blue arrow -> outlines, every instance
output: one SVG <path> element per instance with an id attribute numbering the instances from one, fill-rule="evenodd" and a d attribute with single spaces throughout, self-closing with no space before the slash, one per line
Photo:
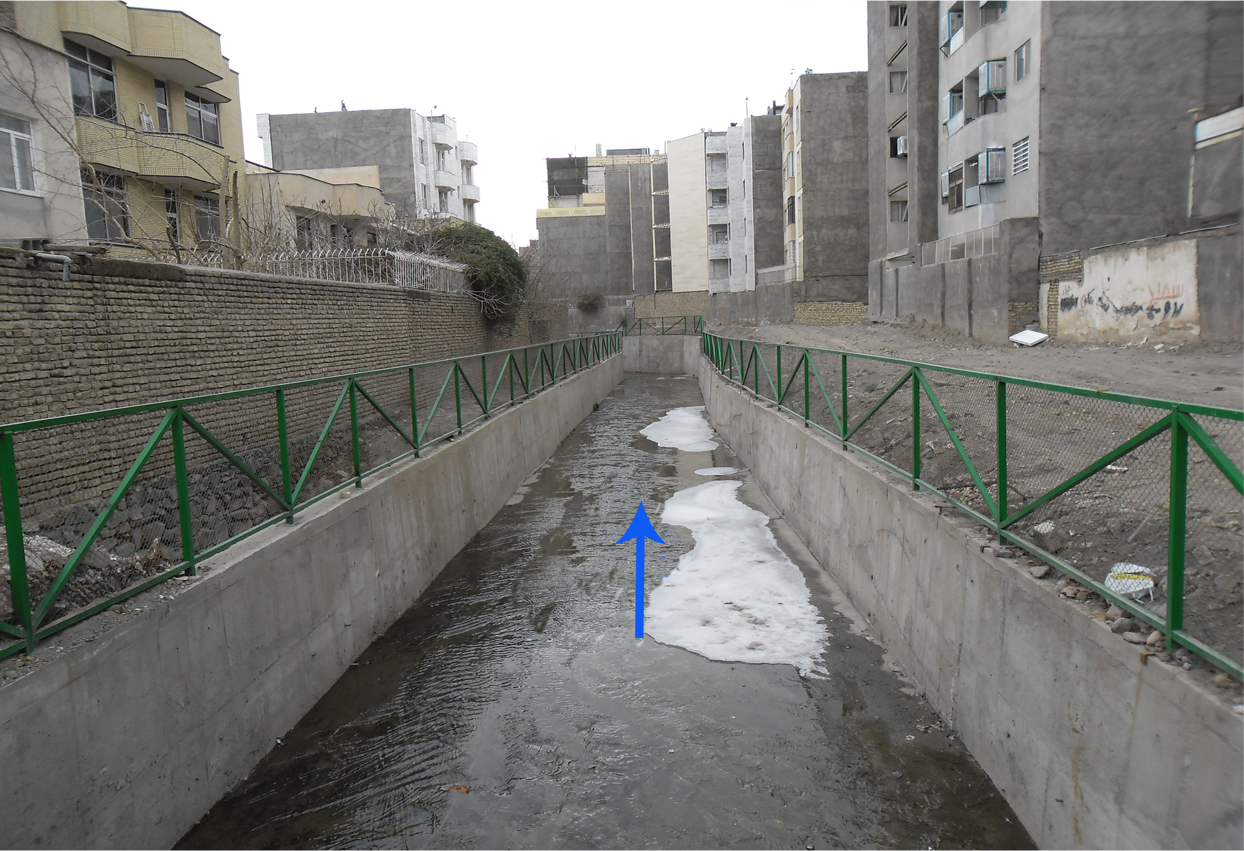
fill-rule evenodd
<path id="1" fill-rule="evenodd" d="M 630 524 L 622 537 L 615 543 L 621 543 L 633 539 L 637 542 L 636 561 L 636 584 L 635 637 L 641 640 L 644 632 L 643 619 L 644 593 L 644 569 L 645 539 L 650 538 L 659 543 L 664 543 L 652 525 L 641 502 Z"/>

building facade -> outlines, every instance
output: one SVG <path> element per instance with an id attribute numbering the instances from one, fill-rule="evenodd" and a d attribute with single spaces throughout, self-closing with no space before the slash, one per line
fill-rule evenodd
<path id="1" fill-rule="evenodd" d="M 870 310 L 886 316 L 916 315 L 996 343 L 1025 325 L 1042 322 L 1041 257 L 1178 233 L 1199 226 L 1191 203 L 1190 168 L 1197 116 L 1215 115 L 1240 105 L 1244 60 L 1239 33 L 1244 23 L 1241 3 L 1009 3 L 987 2 L 870 2 L 868 12 L 870 116 Z"/>
<path id="2" fill-rule="evenodd" d="M 479 154 L 475 144 L 459 137 L 456 121 L 448 115 L 423 116 L 411 109 L 350 110 L 305 114 L 259 114 L 258 131 L 264 143 L 266 164 L 280 171 L 377 166 L 380 173 L 381 189 L 402 217 L 446 217 L 475 222 L 477 205 L 481 193 L 474 177 Z"/>
<path id="3" fill-rule="evenodd" d="M 85 233 L 72 227 L 67 209 L 51 215 L 62 224 L 48 224 L 44 229 L 52 238 L 82 238 L 148 254 L 177 247 L 240 247 L 242 235 L 238 212 L 244 190 L 242 137 L 237 76 L 221 53 L 219 34 L 180 12 L 128 7 L 122 2 L 32 2 L 4 4 L 4 15 L 16 36 L 60 54 L 61 80 L 49 74 L 40 92 L 16 95 L 44 117 L 64 112 L 63 90 L 67 87 L 73 135 L 62 139 L 76 154 Z M 49 193 L 63 199 L 73 194 L 74 175 L 64 172 L 65 152 L 52 142 L 41 153 L 45 163 L 42 179 Z M 19 137 L 25 125 L 18 123 L 8 133 Z M 27 118 L 32 134 L 37 123 Z"/>
<path id="4" fill-rule="evenodd" d="M 786 279 L 797 283 L 801 300 L 862 302 L 867 294 L 869 195 L 868 172 L 868 76 L 865 71 L 833 74 L 803 74 L 788 91 L 781 124 L 785 193 L 785 251 Z"/>
<path id="5" fill-rule="evenodd" d="M 379 247 L 396 212 L 380 188 L 378 166 L 281 172 L 247 161 L 247 206 L 244 217 L 253 227 L 249 249 L 252 254 L 313 251 L 326 249 Z"/>

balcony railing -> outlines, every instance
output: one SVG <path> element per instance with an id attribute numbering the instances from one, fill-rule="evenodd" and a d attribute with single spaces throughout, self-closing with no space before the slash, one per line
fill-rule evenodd
<path id="1" fill-rule="evenodd" d="M 458 188 L 459 184 L 459 179 L 457 175 L 448 171 L 437 169 L 434 173 L 434 182 L 437 187 L 446 188 Z"/>
<path id="2" fill-rule="evenodd" d="M 279 276 L 361 284 L 383 284 L 450 293 L 468 293 L 465 265 L 433 256 L 380 248 L 344 248 L 260 254 L 245 259 L 244 270 Z M 235 268 L 221 253 L 206 251 L 182 252 L 177 257 L 167 254 L 164 259 L 181 265 L 214 268 Z"/>
<path id="3" fill-rule="evenodd" d="M 996 253 L 1000 245 L 1000 226 L 996 224 L 990 226 L 943 238 L 934 242 L 921 244 L 921 257 L 922 265 L 928 266 L 955 260 L 984 256 Z"/>
<path id="4" fill-rule="evenodd" d="M 223 148 L 186 134 L 151 132 L 91 116 L 76 116 L 76 128 L 81 158 L 87 162 L 143 177 L 172 179 L 200 184 L 205 188 L 219 187 L 226 156 Z"/>
<path id="5" fill-rule="evenodd" d="M 478 164 L 478 152 L 476 144 L 468 141 L 459 140 L 458 144 L 459 154 L 459 158 L 462 162 L 470 164 Z"/>
<path id="6" fill-rule="evenodd" d="M 478 186 L 473 184 L 462 184 L 459 188 L 459 193 L 461 200 L 468 202 L 476 202 L 480 201 L 480 190 Z"/>

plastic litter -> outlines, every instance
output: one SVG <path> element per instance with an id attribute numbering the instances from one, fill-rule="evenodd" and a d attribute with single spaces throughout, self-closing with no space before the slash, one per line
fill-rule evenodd
<path id="1" fill-rule="evenodd" d="M 1122 595 L 1130 595 L 1134 600 L 1139 600 L 1142 595 L 1147 595 L 1152 602 L 1155 583 L 1154 572 L 1145 567 L 1129 563 L 1116 563 L 1106 578 L 1104 583 L 1108 589 Z"/>
<path id="2" fill-rule="evenodd" d="M 1048 339 L 1049 335 L 1045 333 L 1033 330 L 1024 330 L 1009 337 L 1009 340 L 1019 345 L 1029 347 L 1034 346 Z"/>

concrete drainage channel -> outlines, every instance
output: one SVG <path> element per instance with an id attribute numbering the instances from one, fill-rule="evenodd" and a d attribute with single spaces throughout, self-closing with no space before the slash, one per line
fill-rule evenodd
<path id="1" fill-rule="evenodd" d="M 947 728 L 967 746 L 1039 847 L 1243 846 L 1244 727 L 1229 706 L 1174 668 L 1148 664 L 1118 636 L 1058 599 L 1022 569 L 983 550 L 971 527 L 942 514 L 935 502 L 721 380 L 700 355 L 700 336 L 625 337 L 622 356 L 567 380 L 420 461 L 396 467 L 347 499 L 327 501 L 292 528 L 276 527 L 217 557 L 216 568 L 168 605 L 152 610 L 0 691 L 0 789 L 7 803 L 0 818 L 0 844 L 10 847 L 170 847 L 255 766 L 361 656 L 377 652 L 372 640 L 405 613 L 440 572 L 628 372 L 698 374 L 710 421 L 782 517 L 773 524 L 799 536 L 846 594 L 893 665 L 911 679 Z"/>

